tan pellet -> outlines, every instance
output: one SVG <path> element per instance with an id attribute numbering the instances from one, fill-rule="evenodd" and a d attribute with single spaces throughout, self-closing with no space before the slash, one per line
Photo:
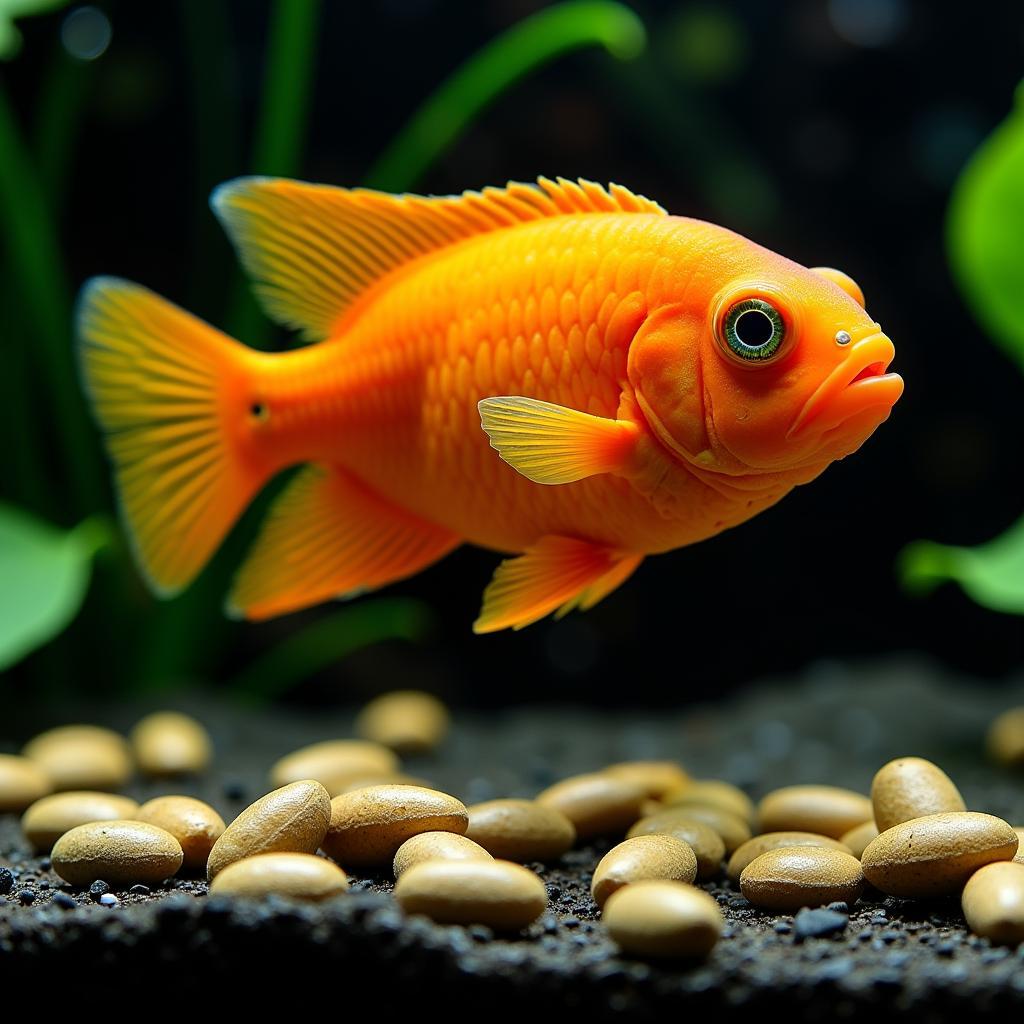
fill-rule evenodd
<path id="1" fill-rule="evenodd" d="M 1013 858 L 1014 862 L 1020 863 L 1024 863 L 1024 827 L 1016 827 L 1015 825 L 1014 830 L 1018 837 L 1019 842 L 1017 852 Z"/>
<path id="2" fill-rule="evenodd" d="M 1024 764 L 1024 707 L 1014 707 L 1004 712 L 995 719 L 990 727 L 987 737 L 987 747 L 990 754 L 995 760 L 1005 765 L 1014 766 Z"/>
<path id="3" fill-rule="evenodd" d="M 700 822 L 712 828 L 722 839 L 726 855 L 730 855 L 740 846 L 751 838 L 751 830 L 746 821 L 729 811 L 709 805 L 699 804 L 689 804 L 669 809 L 660 813 L 667 818 L 673 815 Z M 659 818 L 660 814 L 652 817 Z"/>
<path id="4" fill-rule="evenodd" d="M 227 895 L 246 898 L 263 898 L 273 895 L 313 901 L 325 900 L 347 891 L 349 884 L 348 877 L 338 866 L 324 858 L 305 853 L 271 852 L 245 858 L 224 868 L 211 883 L 209 891 L 213 895 Z"/>
<path id="5" fill-rule="evenodd" d="M 628 761 L 610 765 L 605 768 L 604 772 L 620 780 L 640 787 L 650 799 L 660 800 L 668 793 L 679 790 L 689 784 L 691 780 L 687 772 L 677 762 L 667 761 Z"/>
<path id="6" fill-rule="evenodd" d="M 797 785 L 778 789 L 769 793 L 762 799 L 758 808 L 758 818 L 761 831 L 806 831 L 825 835 L 837 839 L 854 827 L 873 818 L 872 802 L 867 796 L 844 788 L 820 785 Z"/>
<path id="7" fill-rule="evenodd" d="M 152 799 L 143 804 L 133 816 L 137 820 L 158 826 L 175 836 L 183 850 L 183 868 L 194 871 L 205 871 L 209 855 L 215 843 L 225 831 L 225 822 L 214 809 L 200 800 L 185 796 L 166 796 Z"/>
<path id="8" fill-rule="evenodd" d="M 604 773 L 592 773 L 578 775 L 565 779 L 544 790 L 536 798 L 537 802 L 561 812 L 573 823 L 579 840 L 586 840 L 600 836 L 622 835 L 640 816 L 640 810 L 645 798 L 644 790 L 635 784 L 626 782 Z"/>
<path id="9" fill-rule="evenodd" d="M 420 691 L 408 690 L 389 693 L 375 699 L 365 706 L 356 719 L 356 732 L 366 739 L 403 753 L 421 753 L 435 749 L 442 741 L 449 727 L 449 714 L 444 704 L 433 695 Z"/>
<path id="10" fill-rule="evenodd" d="M 1024 864 L 1009 862 L 988 864 L 975 872 L 966 883 L 962 895 L 962 907 L 969 927 L 976 934 L 999 944 L 1016 945 L 1024 941 Z"/>
<path id="11" fill-rule="evenodd" d="M 327 787 L 332 798 L 359 789 L 381 785 L 410 785 L 425 788 L 435 788 L 430 780 L 397 772 L 387 773 L 361 774 L 338 782 L 334 787 Z"/>
<path id="12" fill-rule="evenodd" d="M 697 862 L 693 850 L 685 843 L 671 836 L 654 834 L 638 836 L 628 839 L 609 850 L 597 865 L 592 880 L 591 893 L 599 908 L 615 892 L 624 886 L 645 880 L 673 880 L 689 884 L 694 882 L 697 872 Z"/>
<path id="13" fill-rule="evenodd" d="M 394 774 L 400 769 L 396 754 L 382 745 L 359 740 L 332 740 L 313 744 L 295 751 L 277 761 L 272 767 L 270 773 L 271 784 L 278 787 L 306 779 L 316 780 L 331 792 L 338 793 L 349 782 L 362 777 Z"/>
<path id="14" fill-rule="evenodd" d="M 466 806 L 452 796 L 438 791 L 414 786 L 384 785 L 369 787 L 337 796 L 331 802 L 330 825 L 322 844 L 323 850 L 345 867 L 387 863 L 392 861 L 399 847 L 412 836 L 420 833 L 440 831 L 464 834 L 469 823 Z"/>
<path id="15" fill-rule="evenodd" d="M 485 925 L 501 931 L 515 931 L 526 927 L 545 911 L 547 904 L 547 892 L 538 876 L 520 865 L 505 861 L 454 861 L 432 860 L 415 866 L 404 872 L 396 884 L 393 895 L 407 913 L 425 915 L 440 923 Z"/>
<path id="16" fill-rule="evenodd" d="M 727 867 L 727 874 L 732 883 L 738 883 L 744 869 L 756 858 L 769 850 L 796 847 L 813 847 L 836 850 L 852 855 L 852 850 L 841 842 L 823 835 L 797 831 L 764 833 L 749 840 L 733 852 Z"/>
<path id="17" fill-rule="evenodd" d="M 116 820 L 84 824 L 73 828 L 58 839 L 53 848 L 51 858 L 53 869 L 64 880 L 75 885 L 85 886 L 96 880 L 102 880 L 118 888 L 137 883 L 155 885 L 174 875 L 181 867 L 183 855 L 180 845 L 171 834 L 155 826 L 137 821 Z"/>
<path id="18" fill-rule="evenodd" d="M 880 832 L 911 819 L 939 813 L 966 811 L 966 806 L 958 789 L 949 777 L 934 763 L 918 757 L 906 757 L 891 760 L 877 772 L 872 783 L 871 791 L 874 819 Z"/>
<path id="19" fill-rule="evenodd" d="M 492 854 L 475 842 L 463 835 L 449 832 L 426 832 L 411 837 L 398 848 L 393 861 L 393 872 L 396 879 L 409 869 L 421 863 L 432 860 L 462 861 L 467 860 L 493 860 Z"/>
<path id="20" fill-rule="evenodd" d="M 53 790 L 53 784 L 45 769 L 34 761 L 26 757 L 0 754 L 0 813 L 20 812 Z"/>
<path id="21" fill-rule="evenodd" d="M 724 930 L 724 919 L 716 901 L 705 892 L 680 882 L 651 880 L 636 882 L 622 888 L 610 896 L 603 910 L 603 921 L 612 939 L 628 954 L 647 957 L 695 958 L 708 956 Z"/>
<path id="22" fill-rule="evenodd" d="M 841 837 L 840 842 L 848 847 L 853 855 L 860 859 L 865 849 L 879 834 L 878 828 L 874 821 L 869 821 L 855 827 Z"/>
<path id="23" fill-rule="evenodd" d="M 125 785 L 132 773 L 132 764 L 128 742 L 124 738 L 109 729 L 88 725 L 72 725 L 49 730 L 37 736 L 26 745 L 22 753 L 41 766 L 51 779 L 54 790 L 116 790 Z"/>
<path id="24" fill-rule="evenodd" d="M 207 861 L 207 875 L 211 880 L 228 865 L 247 857 L 269 852 L 315 853 L 326 835 L 331 813 L 330 797 L 322 785 L 314 780 L 303 780 L 276 789 L 247 807 L 226 829 L 213 846 Z"/>
<path id="25" fill-rule="evenodd" d="M 627 834 L 628 838 L 651 834 L 668 835 L 687 843 L 694 852 L 697 863 L 697 879 L 703 881 L 716 877 L 720 873 L 725 852 L 725 844 L 721 836 L 710 825 L 687 816 L 683 810 L 661 811 L 634 823 Z"/>
<path id="26" fill-rule="evenodd" d="M 517 799 L 498 799 L 470 806 L 468 810 L 469 822 L 466 834 L 496 857 L 519 862 L 552 860 L 560 857 L 573 847 L 576 837 L 576 830 L 573 824 L 561 811 L 536 801 Z"/>
<path id="27" fill-rule="evenodd" d="M 663 801 L 667 807 L 685 807 L 693 805 L 702 805 L 714 807 L 727 811 L 739 817 L 749 825 L 755 820 L 755 807 L 750 798 L 740 789 L 730 783 L 720 780 L 692 780 L 691 782 L 665 796 Z"/>
<path id="28" fill-rule="evenodd" d="M 861 861 L 866 879 L 885 894 L 913 898 L 933 898 L 958 895 L 973 872 L 988 863 L 1012 860 L 1018 848 L 1018 838 L 1012 827 L 995 816 L 974 812 L 950 812 L 912 819 L 883 832 L 865 848 Z"/>
<path id="29" fill-rule="evenodd" d="M 94 822 L 134 818 L 138 808 L 137 802 L 130 798 L 104 792 L 92 791 L 69 791 L 44 797 L 37 801 L 26 810 L 21 821 L 22 832 L 36 852 L 48 852 L 55 842 L 65 833 L 78 826 Z"/>
<path id="30" fill-rule="evenodd" d="M 132 748 L 139 768 L 145 774 L 158 777 L 201 773 L 209 766 L 212 753 L 212 745 L 207 731 L 199 722 L 187 715 L 171 711 L 152 713 L 137 723 L 131 733 Z"/>
<path id="31" fill-rule="evenodd" d="M 774 849 L 763 853 L 746 866 L 740 877 L 741 892 L 752 904 L 762 909 L 785 913 L 808 907 L 820 906 L 836 901 L 854 904 L 863 889 L 864 879 L 860 862 L 850 854 L 834 849 L 801 846 Z"/>

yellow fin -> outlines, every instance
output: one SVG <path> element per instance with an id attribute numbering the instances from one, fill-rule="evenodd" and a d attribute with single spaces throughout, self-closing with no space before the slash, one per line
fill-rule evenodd
<path id="1" fill-rule="evenodd" d="M 592 415 L 547 402 L 516 396 L 487 398 L 478 403 L 482 429 L 489 435 L 491 445 L 504 461 L 533 482 L 552 485 L 571 482 L 598 474 L 619 472 L 626 468 L 639 435 L 639 429 L 635 424 Z"/>
<path id="2" fill-rule="evenodd" d="M 504 560 L 498 567 L 491 582 L 485 590 L 482 610 L 473 628 L 475 633 L 488 633 L 510 627 L 520 629 L 555 611 L 564 614 L 575 607 L 590 608 L 627 578 L 641 561 L 643 556 L 619 551 L 580 539 L 548 535 L 520 556 Z"/>
<path id="3" fill-rule="evenodd" d="M 76 312 L 80 360 L 85 386 L 115 469 L 116 488 L 136 557 L 154 591 L 168 597 L 185 587 L 199 572 L 265 479 L 233 450 L 224 427 L 223 395 L 245 381 L 245 348 L 218 331 L 143 287 L 116 278 L 94 278 L 83 287 Z"/>
<path id="4" fill-rule="evenodd" d="M 657 204 L 614 184 L 607 189 L 590 182 L 540 178 L 537 184 L 510 183 L 505 189 L 491 188 L 451 197 L 397 196 L 365 189 L 346 189 L 282 179 L 250 177 L 232 180 L 216 188 L 210 202 L 236 247 L 269 316 L 301 332 L 306 340 L 316 341 L 336 333 L 343 318 L 366 292 L 387 275 L 427 254 L 471 236 L 546 217 L 593 212 L 666 214 Z"/>
<path id="5" fill-rule="evenodd" d="M 385 502 L 341 470 L 315 465 L 304 468 L 277 499 L 250 554 L 239 571 L 228 601 L 228 613 L 259 621 L 359 591 L 379 587 L 421 571 L 457 546 L 460 539 L 449 531 L 426 522 Z"/>

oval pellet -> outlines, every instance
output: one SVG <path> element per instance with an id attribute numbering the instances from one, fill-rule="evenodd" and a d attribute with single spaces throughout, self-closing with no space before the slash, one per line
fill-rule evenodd
<path id="1" fill-rule="evenodd" d="M 675 814 L 708 825 L 722 838 L 726 855 L 730 855 L 740 846 L 751 838 L 751 830 L 747 822 L 732 812 L 711 805 L 694 803 L 669 809 L 661 813 L 667 816 Z"/>
<path id="2" fill-rule="evenodd" d="M 431 789 L 435 788 L 430 780 L 397 772 L 395 773 L 380 773 L 368 775 L 364 774 L 353 777 L 332 787 L 327 787 L 332 798 L 359 789 L 381 785 L 408 785 Z"/>
<path id="3" fill-rule="evenodd" d="M 998 716 L 991 725 L 987 737 L 987 747 L 990 754 L 996 761 L 1009 766 L 1018 766 L 1024 764 L 1024 707 L 1013 707 Z"/>
<path id="4" fill-rule="evenodd" d="M 68 831 L 81 825 L 95 822 L 134 818 L 139 806 L 135 800 L 114 794 L 96 791 L 69 791 L 46 796 L 32 804 L 25 812 L 21 820 L 22 831 L 33 849 L 38 852 L 48 852 L 55 842 Z"/>
<path id="5" fill-rule="evenodd" d="M 561 812 L 573 823 L 579 840 L 586 840 L 600 836 L 623 834 L 640 817 L 641 807 L 646 797 L 644 791 L 637 785 L 600 773 L 588 773 L 567 778 L 549 787 L 536 796 L 537 802 Z"/>
<path id="6" fill-rule="evenodd" d="M 192 871 L 205 871 L 211 850 L 226 828 L 224 821 L 212 807 L 200 800 L 184 796 L 165 796 L 152 799 L 143 804 L 133 816 L 137 820 L 158 826 L 175 836 L 183 850 L 183 868 Z"/>
<path id="7" fill-rule="evenodd" d="M 693 780 L 679 789 L 669 793 L 662 800 L 668 808 L 677 807 L 684 808 L 688 806 L 697 805 L 716 807 L 736 815 L 749 825 L 755 820 L 755 806 L 747 794 L 733 784 L 720 780 Z"/>
<path id="8" fill-rule="evenodd" d="M 891 760 L 877 772 L 872 782 L 871 793 L 874 821 L 881 832 L 910 819 L 941 813 L 966 811 L 966 805 L 958 789 L 949 777 L 934 763 L 919 757 L 906 757 Z"/>
<path id="9" fill-rule="evenodd" d="M 462 861 L 467 860 L 493 860 L 492 854 L 475 842 L 463 835 L 449 832 L 426 832 L 411 837 L 398 848 L 393 861 L 393 874 L 397 880 L 404 872 L 421 863 L 432 860 Z"/>
<path id="10" fill-rule="evenodd" d="M 594 900 L 600 908 L 612 894 L 624 886 L 645 880 L 671 880 L 690 884 L 696 880 L 697 862 L 693 850 L 685 843 L 671 836 L 653 834 L 638 836 L 628 839 L 609 850 L 596 866 L 590 891 Z"/>
<path id="11" fill-rule="evenodd" d="M 677 762 L 667 761 L 631 761 L 612 764 L 603 769 L 604 773 L 620 780 L 640 787 L 648 798 L 660 800 L 667 794 L 681 789 L 689 784 L 691 780 L 687 772 Z"/>
<path id="12" fill-rule="evenodd" d="M 36 801 L 53 791 L 53 784 L 46 770 L 40 765 L 29 758 L 15 755 L 0 754 L 0 813 L 21 812 Z"/>
<path id="13" fill-rule="evenodd" d="M 177 712 L 165 711 L 150 714 L 137 723 L 130 735 L 134 756 L 141 772 L 151 776 L 160 777 L 202 773 L 208 766 L 212 755 L 212 745 L 206 729 L 195 719 Z"/>
<path id="14" fill-rule="evenodd" d="M 217 840 L 210 852 L 207 863 L 207 876 L 211 880 L 229 864 L 261 853 L 276 852 L 315 853 L 323 841 L 330 821 L 331 807 L 329 795 L 321 784 L 313 780 L 303 780 L 279 788 L 256 801 L 240 813 Z"/>
<path id="15" fill-rule="evenodd" d="M 738 883 L 744 869 L 756 858 L 769 850 L 796 847 L 812 847 L 837 850 L 852 855 L 852 850 L 841 842 L 823 835 L 797 831 L 764 833 L 749 840 L 733 852 L 727 867 L 727 875 L 733 883 Z"/>
<path id="16" fill-rule="evenodd" d="M 393 890 L 396 900 L 407 914 L 424 914 L 439 923 L 485 925 L 500 931 L 519 931 L 537 919 L 547 907 L 547 892 L 539 877 L 521 865 L 506 861 L 451 861 L 433 860 L 416 866 L 403 873 Z"/>
<path id="17" fill-rule="evenodd" d="M 688 958 L 707 957 L 721 936 L 724 928 L 724 918 L 716 901 L 704 891 L 677 881 L 648 880 L 635 882 L 612 893 L 604 908 L 602 919 L 612 939 L 628 954 L 645 957 Z"/>
<path id="18" fill-rule="evenodd" d="M 628 838 L 651 834 L 668 835 L 686 843 L 694 852 L 697 863 L 697 879 L 703 881 L 716 877 L 720 872 L 726 849 L 724 841 L 717 831 L 707 824 L 687 816 L 681 810 L 659 812 L 641 819 L 632 826 L 627 834 Z"/>
<path id="19" fill-rule="evenodd" d="M 368 703 L 357 716 L 355 725 L 357 733 L 366 739 L 403 753 L 424 753 L 435 749 L 443 740 L 449 726 L 449 714 L 444 704 L 431 694 L 412 689 L 385 694 Z"/>
<path id="20" fill-rule="evenodd" d="M 97 880 L 102 880 L 117 888 L 137 884 L 155 885 L 176 874 L 182 865 L 183 855 L 179 842 L 169 833 L 153 825 L 131 820 L 116 820 L 79 825 L 61 836 L 54 845 L 51 856 L 53 870 L 66 881 L 79 886 L 86 886 Z"/>
<path id="21" fill-rule="evenodd" d="M 815 907 L 838 901 L 852 904 L 858 899 L 865 883 L 860 862 L 849 853 L 827 848 L 802 846 L 779 848 L 767 851 L 750 862 L 740 875 L 740 891 L 753 905 L 762 909 L 785 913 L 793 912 L 803 907 Z"/>
<path id="22" fill-rule="evenodd" d="M 498 799 L 470 806 L 468 810 L 469 820 L 466 835 L 498 858 L 520 862 L 555 860 L 572 848 L 576 839 L 576 829 L 572 822 L 559 810 L 535 801 L 519 799 Z"/>
<path id="23" fill-rule="evenodd" d="M 1014 830 L 1018 837 L 1018 849 L 1013 859 L 1016 863 L 1024 863 L 1024 827 L 1019 827 L 1015 826 Z"/>
<path id="24" fill-rule="evenodd" d="M 324 851 L 345 867 L 369 865 L 392 862 L 399 847 L 410 837 L 419 833 L 441 831 L 464 834 L 468 824 L 468 814 L 465 806 L 451 795 L 417 786 L 384 785 L 369 787 L 337 796 L 331 802 L 330 824 L 322 845 Z"/>
<path id="25" fill-rule="evenodd" d="M 244 898 L 261 899 L 272 895 L 311 901 L 325 900 L 346 892 L 350 883 L 347 875 L 334 863 L 321 857 L 305 853 L 273 852 L 261 854 L 234 862 L 220 872 L 210 885 L 210 895 L 225 895 Z"/>
<path id="26" fill-rule="evenodd" d="M 89 725 L 73 725 L 51 729 L 38 735 L 25 746 L 22 753 L 41 766 L 50 777 L 54 790 L 115 790 L 124 786 L 131 776 L 133 767 L 128 743 L 123 737 L 108 729 Z"/>
<path id="27" fill-rule="evenodd" d="M 867 821 L 843 834 L 839 841 L 850 849 L 851 853 L 859 859 L 862 858 L 864 850 L 879 834 L 879 830 L 874 821 Z"/>
<path id="28" fill-rule="evenodd" d="M 390 750 L 378 744 L 359 740 L 332 740 L 313 744 L 293 752 L 278 760 L 271 768 L 270 779 L 272 785 L 279 787 L 298 781 L 309 779 L 319 781 L 331 794 L 336 794 L 351 781 L 369 776 L 389 776 L 399 771 L 398 757 Z"/>
<path id="29" fill-rule="evenodd" d="M 1002 862 L 986 865 L 975 872 L 966 883 L 962 895 L 962 908 L 969 927 L 976 934 L 999 944 L 1016 945 L 1024 941 L 1024 864 L 1012 862 Z"/>
<path id="30" fill-rule="evenodd" d="M 761 831 L 803 831 L 821 834 L 837 839 L 854 827 L 873 818 L 872 801 L 867 797 L 854 791 L 839 787 L 819 785 L 797 785 L 777 789 L 767 794 L 761 801 L 758 808 L 758 818 Z"/>
<path id="31" fill-rule="evenodd" d="M 1018 838 L 1012 827 L 1000 818 L 977 812 L 951 812 L 911 819 L 883 832 L 866 847 L 861 861 L 866 879 L 885 894 L 910 898 L 935 898 L 958 895 L 973 872 L 988 863 L 1012 860 L 1018 848 Z"/>

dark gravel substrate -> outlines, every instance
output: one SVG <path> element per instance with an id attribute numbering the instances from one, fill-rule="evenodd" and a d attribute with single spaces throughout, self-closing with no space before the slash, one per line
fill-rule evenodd
<path id="1" fill-rule="evenodd" d="M 782 1012 L 791 1020 L 910 1017 L 921 1023 L 1024 1009 L 1024 951 L 999 948 L 966 933 L 957 902 L 922 904 L 870 896 L 849 910 L 794 918 L 760 913 L 729 887 L 709 886 L 728 918 L 726 935 L 705 964 L 650 964 L 620 955 L 607 937 L 589 895 L 590 873 L 609 842 L 577 850 L 554 866 L 533 865 L 549 887 L 550 912 L 519 937 L 496 937 L 487 929 L 442 926 L 403 916 L 389 896 L 386 877 L 360 877 L 349 895 L 316 907 L 276 900 L 251 905 L 208 897 L 202 880 L 178 880 L 153 893 L 81 891 L 62 884 L 44 859 L 28 856 L 14 816 L 0 816 L 0 975 L 7 991 L 47 992 L 55 1005 L 65 992 L 98 999 L 155 990 L 176 1001 L 202 994 L 235 1002 L 264 997 L 268 987 L 291 991 L 305 1008 L 369 999 L 376 1010 L 481 1012 L 490 1020 L 521 1011 L 577 1010 L 591 1017 L 649 1018 L 676 1010 L 707 1010 L 720 1020 L 757 1010 Z M 665 714 L 598 714 L 586 709 L 521 709 L 486 717 L 457 716 L 453 734 L 437 757 L 409 761 L 408 769 L 470 803 L 498 796 L 526 796 L 566 775 L 628 758 L 675 757 L 698 776 L 728 778 L 757 796 L 778 785 L 822 781 L 867 790 L 875 769 L 894 755 L 915 754 L 935 759 L 955 778 L 970 807 L 1024 823 L 1024 780 L 986 763 L 981 749 L 985 728 L 999 709 L 1024 701 L 1024 680 L 997 689 L 947 677 L 913 660 L 870 666 L 819 665 L 794 682 L 763 684 L 724 704 Z M 208 777 L 177 785 L 140 783 L 130 791 L 140 799 L 167 792 L 187 792 L 212 802 L 228 819 L 265 790 L 265 770 L 280 754 L 317 739 L 349 734 L 350 716 L 262 714 L 195 703 L 184 706 L 208 723 L 218 748 L 218 766 Z M 62 716 L 127 728 L 145 709 L 120 708 L 108 714 L 93 708 Z M 17 723 L 18 739 L 57 722 L 39 715 Z"/>

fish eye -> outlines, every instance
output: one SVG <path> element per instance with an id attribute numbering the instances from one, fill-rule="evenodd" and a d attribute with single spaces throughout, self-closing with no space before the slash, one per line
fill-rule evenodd
<path id="1" fill-rule="evenodd" d="M 263 402 L 257 401 L 253 401 L 250 405 L 249 411 L 251 418 L 259 422 L 265 421 L 269 415 L 269 411 L 267 407 Z"/>
<path id="2" fill-rule="evenodd" d="M 747 362 L 763 362 L 772 358 L 780 349 L 786 337 L 786 324 L 780 312 L 772 303 L 760 298 L 748 298 L 731 305 L 722 321 L 722 337 L 731 353 Z"/>

